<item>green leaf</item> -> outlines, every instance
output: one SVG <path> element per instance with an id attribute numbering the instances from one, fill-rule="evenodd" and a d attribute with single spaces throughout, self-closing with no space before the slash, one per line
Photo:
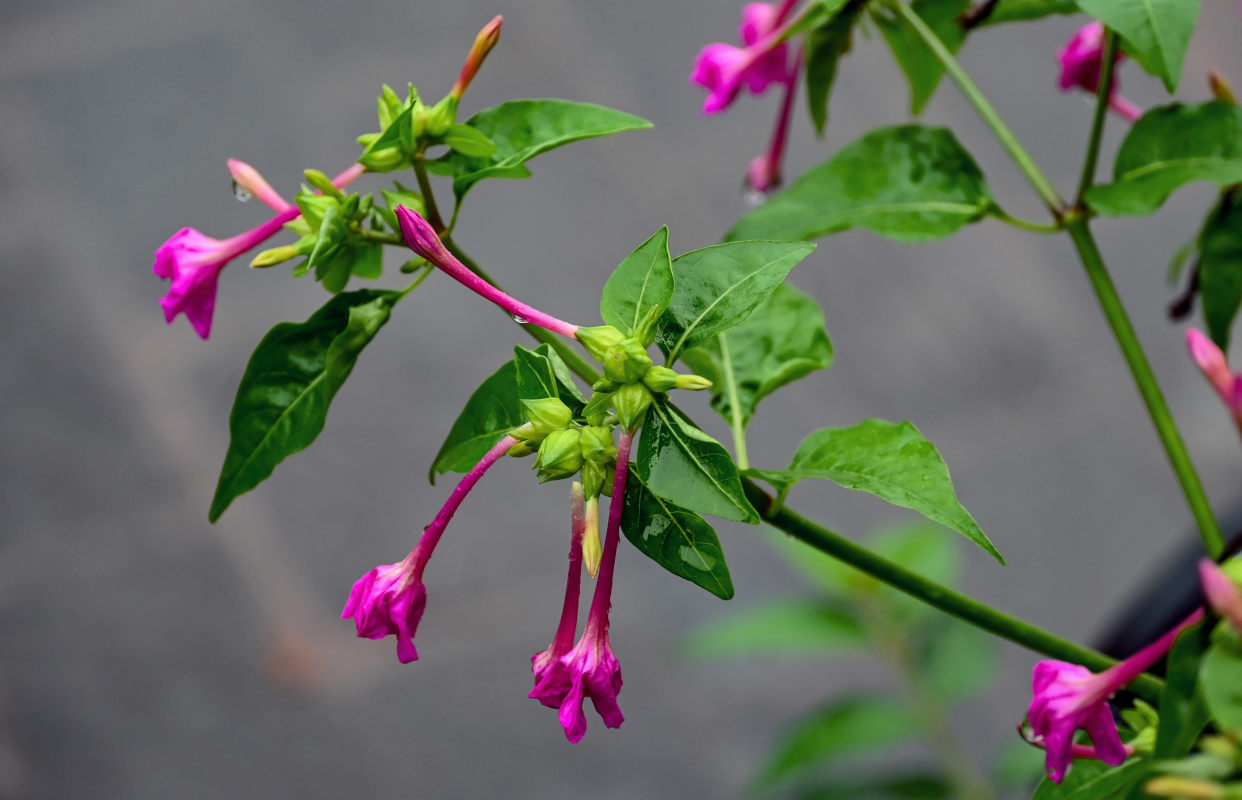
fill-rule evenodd
<path id="1" fill-rule="evenodd" d="M 757 777 L 757 783 L 768 788 L 801 772 L 831 760 L 900 743 L 917 737 L 918 727 L 905 708 L 889 696 L 875 695 L 855 695 L 829 704 L 808 714 L 786 731 Z"/>
<path id="2" fill-rule="evenodd" d="M 576 414 L 580 413 L 586 402 L 580 390 L 574 382 L 567 366 L 548 344 L 541 344 L 534 350 L 529 350 L 519 345 L 514 347 L 515 357 L 516 400 L 535 400 L 547 398 L 559 398 Z"/>
<path id="3" fill-rule="evenodd" d="M 796 240 L 810 239 L 856 227 L 868 229 L 880 235 L 903 241 L 925 241 L 949 236 L 965 224 L 981 219 L 993 204 L 985 179 L 974 161 L 948 129 L 907 125 L 879 129 L 844 147 L 828 161 L 804 173 L 793 185 L 740 218 L 726 236 L 728 240 L 760 238 Z"/>
<path id="4" fill-rule="evenodd" d="M 414 148 L 414 140 L 412 116 L 413 104 L 407 104 L 378 135 L 368 143 L 358 160 L 372 172 L 388 172 L 412 165 L 408 155 Z"/>
<path id="5" fill-rule="evenodd" d="M 1242 734 L 1242 645 L 1237 636 L 1229 632 L 1222 636 L 1218 631 L 1215 642 L 1208 650 L 1201 664 L 1200 680 L 1204 699 L 1214 721 L 1222 731 L 1235 736 Z"/>
<path id="6" fill-rule="evenodd" d="M 1080 11 L 1075 0 L 1000 0 L 979 27 L 1007 22 L 1026 21 L 1037 19 L 1056 14 L 1063 15 L 1075 14 Z"/>
<path id="7" fill-rule="evenodd" d="M 666 225 L 655 233 L 624 260 L 614 271 L 605 284 L 600 301 L 600 311 L 603 321 L 628 335 L 634 331 L 653 307 L 666 308 L 674 291 L 674 281 L 668 245 L 668 229 Z"/>
<path id="8" fill-rule="evenodd" d="M 381 188 L 380 192 L 385 201 L 385 207 L 376 206 L 376 211 L 393 232 L 400 233 L 400 226 L 395 214 L 396 206 L 403 205 L 416 211 L 421 215 L 425 213 L 425 208 L 421 195 L 398 182 L 394 182 L 396 189 Z"/>
<path id="9" fill-rule="evenodd" d="M 1224 351 L 1228 348 L 1231 328 L 1242 301 L 1242 193 L 1236 187 L 1223 193 L 1219 202 L 1209 217 L 1199 239 L 1198 277 L 1204 317 L 1212 340 Z"/>
<path id="10" fill-rule="evenodd" d="M 886 772 L 878 775 L 853 778 L 832 778 L 824 780 L 801 781 L 792 797 L 796 800 L 876 800 L 880 798 L 891 798 L 897 800 L 948 800 L 953 796 L 951 788 L 943 777 L 934 773 L 909 773 L 893 776 Z"/>
<path id="11" fill-rule="evenodd" d="M 918 34 L 904 19 L 892 12 L 884 12 L 872 5 L 871 14 L 910 85 L 911 91 L 911 114 L 918 114 L 930 98 L 944 73 L 944 67 Z M 958 18 L 970 8 L 971 0 L 913 0 L 909 6 L 932 30 L 950 52 L 956 53 L 965 41 L 966 31 L 958 23 Z"/>
<path id="12" fill-rule="evenodd" d="M 1125 792 L 1147 776 L 1150 762 L 1138 759 L 1132 759 L 1119 766 L 1111 767 L 1097 760 L 1075 759 L 1072 768 L 1059 785 L 1044 777 L 1031 800 L 1103 800 L 1107 798 L 1123 798 Z"/>
<path id="13" fill-rule="evenodd" d="M 264 481 L 284 458 L 309 446 L 323 428 L 330 402 L 351 372 L 360 353 L 389 318 L 393 306 L 400 296 L 398 292 L 366 290 L 337 295 L 303 323 L 279 323 L 261 340 L 245 369 L 230 416 L 230 442 L 208 517 L 214 523 L 234 499 Z"/>
<path id="14" fill-rule="evenodd" d="M 955 619 L 942 617 L 945 624 L 931 636 L 920 663 L 920 672 L 933 694 L 947 703 L 956 703 L 976 695 L 986 690 L 995 676 L 998 664 L 997 653 L 993 641 L 974 627 Z"/>
<path id="15" fill-rule="evenodd" d="M 802 441 L 788 470 L 748 470 L 747 474 L 769 481 L 782 492 L 801 480 L 819 478 L 832 481 L 846 488 L 871 493 L 893 504 L 919 512 L 929 519 L 955 530 L 980 546 L 1003 564 L 1004 560 L 968 512 L 957 500 L 948 469 L 935 447 L 909 421 L 897 424 L 873 418 L 851 428 L 820 429 Z"/>
<path id="16" fill-rule="evenodd" d="M 656 324 L 656 342 L 670 367 L 681 354 L 742 323 L 784 280 L 789 271 L 813 250 L 814 246 L 794 242 L 746 241 L 712 246 L 684 254 L 671 262 L 676 285 L 667 309 Z"/>
<path id="17" fill-rule="evenodd" d="M 847 606 L 826 604 L 822 601 L 784 600 L 770 603 L 706 624 L 695 631 L 684 644 L 689 655 L 702 658 L 720 658 L 778 656 L 799 656 L 850 653 L 865 649 L 867 642 L 866 634 L 856 615 Z"/>
<path id="18" fill-rule="evenodd" d="M 1086 198 L 1091 207 L 1102 214 L 1113 216 L 1149 214 L 1159 208 L 1172 192 L 1191 181 L 1206 180 L 1223 187 L 1242 181 L 1242 108 L 1222 101 L 1193 105 L 1174 104 L 1150 110 L 1132 127 L 1119 150 L 1114 169 L 1114 183 L 1092 187 Z"/>
<path id="19" fill-rule="evenodd" d="M 865 4 L 862 0 L 829 0 L 823 4 L 830 16 L 806 36 L 806 75 L 808 99 L 810 114 L 818 134 L 822 137 L 828 118 L 828 99 L 835 77 L 839 60 L 850 49 L 854 27 Z"/>
<path id="20" fill-rule="evenodd" d="M 429 472 L 429 481 L 434 484 L 437 475 L 449 472 L 467 473 L 484 454 L 511 430 L 526 422 L 519 404 L 515 362 L 508 361 L 489 377 L 472 393 L 433 460 Z"/>
<path id="21" fill-rule="evenodd" d="M 1197 20 L 1200 4 L 1199 0 L 1077 0 L 1080 8 L 1117 32 L 1125 41 L 1127 51 L 1150 73 L 1160 78 L 1170 93 L 1176 90 L 1180 77 L 1184 57 Z"/>
<path id="22" fill-rule="evenodd" d="M 1199 665 L 1206 645 L 1202 622 L 1185 630 L 1179 634 L 1167 657 L 1165 686 L 1160 698 L 1159 719 L 1153 756 L 1157 758 L 1180 758 L 1187 755 L 1208 721 L 1206 707 L 1198 688 Z"/>
<path id="23" fill-rule="evenodd" d="M 481 111 L 465 122 L 495 144 L 497 150 L 488 157 L 475 157 L 453 152 L 433 162 L 441 166 L 436 171 L 454 176 L 453 188 L 459 204 L 473 184 L 487 178 L 525 178 L 531 175 L 524 163 L 544 152 L 575 141 L 651 127 L 651 123 L 641 118 L 601 106 L 556 99 L 513 100 Z"/>
<path id="24" fill-rule="evenodd" d="M 636 457 L 638 475 L 649 491 L 695 513 L 712 515 L 736 521 L 757 524 L 761 518 L 745 497 L 736 467 L 728 451 L 718 442 L 697 428 L 669 403 L 659 400 L 652 403 L 643 426 Z"/>
<path id="25" fill-rule="evenodd" d="M 824 326 L 823 314 L 814 298 L 787 284 L 781 284 L 742 324 L 721 335 L 726 339 L 732 375 L 743 424 L 751 419 L 759 402 L 777 389 L 814 371 L 828 368 L 833 360 L 833 347 Z M 718 336 L 683 354 L 683 360 L 698 374 L 713 381 L 713 408 L 727 420 L 731 420 L 732 409 L 728 381 L 730 372 L 726 368 Z"/>
<path id="26" fill-rule="evenodd" d="M 655 494 L 646 484 L 635 468 L 631 467 L 627 485 L 621 525 L 626 538 L 640 551 L 673 574 L 686 579 L 723 599 L 731 599 L 735 593 L 720 543 L 712 527 L 697 514 L 675 505 Z"/>
<path id="27" fill-rule="evenodd" d="M 442 142 L 447 145 L 454 151 L 466 157 L 485 158 L 497 152 L 497 146 L 488 137 L 475 128 L 464 124 L 453 124 L 442 138 Z"/>

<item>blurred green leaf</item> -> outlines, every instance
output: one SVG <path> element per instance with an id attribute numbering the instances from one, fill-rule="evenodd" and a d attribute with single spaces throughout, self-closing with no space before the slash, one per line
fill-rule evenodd
<path id="1" fill-rule="evenodd" d="M 1199 290 L 1202 300 L 1204 317 L 1212 340 L 1224 351 L 1228 348 L 1231 328 L 1242 301 L 1242 188 L 1233 187 L 1223 193 L 1219 202 L 1209 216 L 1198 241 L 1200 257 L 1198 263 Z"/>
<path id="2" fill-rule="evenodd" d="M 987 690 L 995 676 L 998 664 L 997 651 L 994 642 L 979 630 L 959 620 L 945 618 L 943 628 L 931 637 L 918 667 L 930 690 L 947 705 L 960 702 Z"/>
<path id="3" fill-rule="evenodd" d="M 1076 759 L 1070 771 L 1059 785 L 1044 777 L 1031 800 L 1103 800 L 1107 798 L 1124 798 L 1129 790 L 1149 775 L 1150 762 L 1134 758 L 1119 766 L 1111 767 L 1099 761 Z"/>
<path id="4" fill-rule="evenodd" d="M 1170 93 L 1175 91 L 1180 79 L 1182 65 L 1199 13 L 1200 0 L 1077 0 L 1080 8 L 1117 32 L 1125 41 L 1126 51 L 1150 73 L 1160 78 Z"/>
<path id="5" fill-rule="evenodd" d="M 835 77 L 839 60 L 851 47 L 854 29 L 866 0 L 828 0 L 822 4 L 825 11 L 825 19 L 808 33 L 805 40 L 806 76 L 809 110 L 811 118 L 818 134 L 822 137 L 828 118 L 828 99 Z"/>
<path id="6" fill-rule="evenodd" d="M 1079 13 L 1079 9 L 1075 0 L 1000 0 L 992 11 L 979 27 L 1008 22 L 1026 21 L 1038 19 L 1051 15 L 1066 15 Z"/>
<path id="7" fill-rule="evenodd" d="M 943 65 L 918 34 L 904 19 L 873 5 L 870 9 L 872 17 L 891 50 L 898 65 L 908 80 L 911 91 L 910 113 L 917 115 L 931 97 L 944 73 Z M 958 22 L 959 17 L 970 8 L 971 0 L 911 0 L 910 9 L 919 16 L 936 35 L 950 52 L 956 53 L 964 42 L 967 32 Z"/>
<path id="8" fill-rule="evenodd" d="M 1213 719 L 1219 728 L 1235 736 L 1242 735 L 1242 643 L 1237 635 L 1218 626 L 1214 642 L 1202 660 L 1200 678 L 1204 700 Z"/>
<path id="9" fill-rule="evenodd" d="M 1206 646 L 1202 623 L 1184 630 L 1179 636 L 1167 656 L 1165 686 L 1160 698 L 1159 719 L 1153 756 L 1157 758 L 1177 758 L 1187 755 L 1208 721 L 1206 707 L 1198 687 L 1199 665 Z M 1242 680 L 1242 671 L 1236 677 Z"/>
<path id="10" fill-rule="evenodd" d="M 796 656 L 854 653 L 866 647 L 867 639 L 861 624 L 852 610 L 840 604 L 829 605 L 819 600 L 778 600 L 703 625 L 686 640 L 685 648 L 689 655 L 701 658 Z"/>

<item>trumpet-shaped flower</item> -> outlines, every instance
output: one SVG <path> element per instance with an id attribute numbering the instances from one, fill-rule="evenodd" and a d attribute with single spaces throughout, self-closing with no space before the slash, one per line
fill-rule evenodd
<path id="1" fill-rule="evenodd" d="M 1077 31 L 1058 53 L 1061 69 L 1059 85 L 1064 92 L 1076 87 L 1093 94 L 1097 92 L 1102 71 L 1106 33 L 1105 25 L 1097 21 L 1087 24 Z M 1120 80 L 1114 75 L 1109 105 L 1113 111 L 1132 122 L 1142 116 L 1142 110 L 1119 94 Z M 1124 56 L 1118 49 L 1113 63 L 1119 62 Z"/>
<path id="2" fill-rule="evenodd" d="M 1242 634 L 1242 591 L 1234 580 L 1218 565 L 1212 560 L 1205 558 L 1199 561 L 1199 573 L 1204 594 L 1213 610 Z"/>
<path id="3" fill-rule="evenodd" d="M 760 195 L 765 195 L 777 189 L 782 182 L 781 170 L 784 152 L 788 139 L 793 103 L 796 92 L 798 74 L 802 56 L 800 51 L 795 58 L 793 67 L 785 83 L 785 90 L 768 150 L 751 161 L 746 172 L 746 182 L 750 190 Z"/>
<path id="4" fill-rule="evenodd" d="M 796 70 L 790 70 L 787 45 L 781 41 L 782 25 L 793 4 L 787 0 L 779 6 L 766 3 L 752 3 L 744 6 L 738 34 L 745 47 L 721 43 L 705 45 L 696 59 L 689 81 L 702 86 L 709 91 L 702 108 L 706 114 L 718 113 L 729 107 L 744 86 L 755 94 L 760 94 L 773 84 L 786 84 Z"/>
<path id="5" fill-rule="evenodd" d="M 582 483 L 574 482 L 572 486 L 571 517 L 571 547 L 569 555 L 569 567 L 561 618 L 553 639 L 548 648 L 531 657 L 534 686 L 528 696 L 550 707 L 558 708 L 565 694 L 559 690 L 559 683 L 551 680 L 552 668 L 560 658 L 572 649 L 576 630 L 583 558 L 582 551 L 582 539 L 585 528 L 585 501 Z"/>
<path id="6" fill-rule="evenodd" d="M 341 615 L 342 619 L 354 618 L 359 638 L 380 639 L 390 634 L 397 636 L 397 655 L 402 664 L 419 659 L 412 640 L 426 604 L 426 591 L 422 578 L 426 565 L 448 524 L 464 499 L 490 467 L 519 441 L 511 436 L 505 436 L 484 455 L 459 483 L 408 556 L 396 564 L 377 566 L 362 576 L 354 585 Z"/>

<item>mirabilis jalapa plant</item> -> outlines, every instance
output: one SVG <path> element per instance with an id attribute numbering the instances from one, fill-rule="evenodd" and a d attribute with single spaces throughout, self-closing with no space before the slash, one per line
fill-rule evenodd
<path id="1" fill-rule="evenodd" d="M 1135 786 L 1157 796 L 1242 797 L 1242 645 L 1237 624 L 1238 567 L 1216 568 L 1226 546 L 1187 452 L 1091 234 L 1094 217 L 1150 214 L 1187 181 L 1209 180 L 1222 194 L 1191 248 L 1197 255 L 1190 297 L 1200 296 L 1214 350 L 1192 333 L 1191 351 L 1237 418 L 1223 353 L 1242 295 L 1242 114 L 1222 78 L 1213 80 L 1214 101 L 1139 109 L 1117 94 L 1116 72 L 1124 53 L 1173 91 L 1199 11 L 1199 0 L 911 0 L 783 0 L 744 6 L 738 44 L 708 44 L 694 61 L 690 81 L 707 89 L 704 113 L 723 113 L 744 94 L 779 89 L 781 99 L 772 141 L 743 171 L 750 190 L 768 199 L 739 218 L 721 244 L 671 257 L 667 228 L 659 230 L 624 258 L 602 287 L 599 318 L 567 322 L 508 294 L 464 252 L 453 236 L 467 193 L 486 178 L 528 178 L 527 161 L 565 143 L 650 127 L 633 114 L 567 100 L 513 100 L 458 121 L 458 107 L 500 35 L 500 16 L 481 29 L 450 92 L 432 105 L 411 84 L 403 96 L 385 85 L 378 101 L 379 131 L 361 135 L 358 161 L 332 179 L 314 169 L 291 204 L 244 162 L 229 161 L 237 188 L 269 206 L 276 215 L 251 231 L 219 241 L 186 227 L 157 249 L 153 272 L 173 282 L 162 302 L 168 322 L 182 312 L 204 340 L 210 334 L 218 278 L 229 263 L 286 228 L 300 238 L 254 255 L 253 268 L 292 262 L 294 276 L 313 275 L 333 297 L 303 323 L 279 323 L 259 343 L 242 378 L 229 421 L 231 439 L 209 514 L 212 521 L 322 431 L 332 398 L 397 306 L 436 270 L 509 313 L 539 346 L 522 347 L 471 395 L 432 462 L 429 475 L 464 474 L 403 559 L 376 567 L 356 581 L 342 613 L 365 639 L 393 636 L 402 663 L 419 658 L 413 640 L 427 602 L 425 568 L 453 515 L 490 468 L 506 457 L 530 457 L 539 482 L 571 481 L 571 544 L 563 611 L 549 646 L 532 657 L 533 699 L 557 710 L 568 740 L 579 741 L 588 726 L 581 706 L 588 697 L 608 728 L 621 725 L 621 670 L 608 633 L 611 596 L 620 536 L 668 570 L 727 600 L 735 593 L 720 543 L 705 516 L 773 527 L 925 603 L 1051 658 L 1036 665 L 1024 736 L 1047 752 L 1048 798 L 1074 783 L 1073 762 L 1092 761 L 1111 793 Z M 765 395 L 832 362 L 833 352 L 816 301 L 785 283 L 787 274 L 815 249 L 810 240 L 854 227 L 906 242 L 939 239 L 988 218 L 1034 234 L 1068 233 L 1142 395 L 1210 557 L 1200 571 L 1210 604 L 1123 662 L 1113 660 L 989 607 L 809 521 L 788 507 L 786 497 L 798 481 L 823 478 L 917 512 L 973 541 L 1003 564 L 1000 553 L 957 499 L 945 462 L 913 424 L 873 420 L 807 435 L 786 469 L 752 469 L 745 446 L 745 428 Z M 865 25 L 877 28 L 910 82 L 912 112 L 919 112 L 946 73 L 977 110 L 1049 211 L 1047 223 L 1017 219 L 1000 208 L 975 160 L 949 130 L 910 123 L 871 131 L 778 191 L 798 83 L 805 82 L 811 121 L 822 135 L 834 77 Z M 953 55 L 967 39 L 992 25 L 1078 12 L 1091 17 L 1060 53 L 1060 86 L 1097 95 L 1080 182 L 1071 200 L 1061 196 Z M 733 454 L 705 433 L 673 401 L 678 390 L 706 390 L 733 432 Z M 1096 185 L 1101 136 L 1109 108 L 1132 125 L 1117 155 L 1112 182 Z M 385 247 L 409 248 L 399 272 L 414 276 L 402 289 L 346 289 L 352 280 L 380 278 Z M 345 192 L 361 175 L 411 170 L 417 188 L 395 182 L 375 196 Z M 1119 731 L 1109 700 L 1123 686 L 1145 699 L 1144 712 Z M 585 628 L 575 642 L 583 568 L 596 581 Z M 453 212 L 441 214 L 431 176 L 451 179 Z M 1074 785 L 1075 798 L 1112 796 L 1101 789 Z M 1146 671 L 1168 654 L 1165 683 Z M 601 540 L 600 497 L 609 498 Z"/>

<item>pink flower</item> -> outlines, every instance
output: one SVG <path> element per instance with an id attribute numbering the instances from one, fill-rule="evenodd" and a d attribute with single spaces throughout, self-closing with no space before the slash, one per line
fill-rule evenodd
<path id="1" fill-rule="evenodd" d="M 1057 54 L 1062 66 L 1059 82 L 1060 87 L 1064 92 L 1076 87 L 1093 94 L 1097 93 L 1102 67 L 1106 31 L 1103 24 L 1097 21 L 1082 26 Z M 1120 80 L 1114 75 L 1110 100 L 1110 109 L 1132 122 L 1142 116 L 1142 110 L 1118 94 Z M 1119 49 L 1115 57 L 1115 62 L 1119 62 L 1124 56 Z"/>
<path id="2" fill-rule="evenodd" d="M 1230 623 L 1242 635 L 1242 591 L 1234 580 L 1218 565 L 1210 559 L 1204 558 L 1199 561 L 1199 571 L 1202 587 L 1209 604 L 1215 612 Z"/>
<path id="3" fill-rule="evenodd" d="M 408 556 L 396 564 L 377 566 L 362 576 L 354 585 L 341 615 L 342 620 L 354 617 L 358 638 L 381 639 L 391 634 L 397 636 L 397 655 L 402 664 L 419 659 L 412 640 L 426 604 L 426 592 L 422 578 L 426 565 L 448 524 L 461 503 L 489 468 L 519 440 L 506 435 L 484 455 L 459 483 Z"/>
<path id="4" fill-rule="evenodd" d="M 630 450 L 635 434 L 630 430 L 619 437 L 612 498 L 609 509 L 609 520 L 598 580 L 583 635 L 573 649 L 553 661 L 541 659 L 542 653 L 532 660 L 538 683 L 529 695 L 547 706 L 559 708 L 558 718 L 569 742 L 579 742 L 585 734 L 588 725 L 581 705 L 588 697 L 608 728 L 617 728 L 625 721 L 616 699 L 623 684 L 619 663 L 611 647 L 609 636 L 609 614 L 616 554 L 619 541 L 621 512 L 623 508 Z"/>
<path id="5" fill-rule="evenodd" d="M 764 196 L 779 187 L 782 181 L 781 170 L 784 150 L 788 140 L 789 126 L 802 55 L 800 50 L 794 60 L 794 65 L 785 83 L 785 91 L 770 145 L 767 151 L 753 159 L 746 172 L 746 183 L 752 191 Z"/>
<path id="6" fill-rule="evenodd" d="M 1197 329 L 1192 327 L 1187 332 L 1187 345 L 1193 360 L 1210 383 L 1215 389 L 1235 422 L 1242 432 L 1242 375 L 1235 374 L 1230 370 L 1224 354 L 1210 339 Z"/>
<path id="7" fill-rule="evenodd" d="M 796 72 L 788 67 L 788 46 L 779 40 L 784 30 L 780 27 L 794 4 L 786 0 L 779 6 L 763 3 L 751 3 L 744 7 L 738 33 L 745 48 L 723 43 L 710 44 L 701 49 L 688 80 L 706 88 L 709 93 L 703 104 L 703 112 L 709 114 L 725 111 L 745 85 L 753 94 L 759 94 L 775 83 L 786 84 Z"/>
<path id="8" fill-rule="evenodd" d="M 531 657 L 534 686 L 528 696 L 533 699 L 537 699 L 546 706 L 556 708 L 560 706 L 566 692 L 560 690 L 559 682 L 551 677 L 551 670 L 554 664 L 573 647 L 577 621 L 583 556 L 582 551 L 582 539 L 585 528 L 585 505 L 582 483 L 574 482 L 572 486 L 571 525 L 571 544 L 568 574 L 561 618 L 552 642 L 547 649 Z"/>
<path id="9" fill-rule="evenodd" d="M 1046 750 L 1046 772 L 1051 780 L 1060 783 L 1075 757 L 1093 756 L 1110 765 L 1122 764 L 1130 753 L 1121 741 L 1107 699 L 1147 669 L 1167 652 L 1181 631 L 1201 620 L 1204 612 L 1200 609 L 1159 639 L 1123 661 L 1098 674 L 1078 665 L 1052 660 L 1039 662 L 1034 668 L 1032 680 L 1033 697 L 1028 712 L 1028 718 L 1033 734 L 1032 741 Z M 1094 748 L 1088 751 L 1074 745 L 1073 740 L 1077 729 L 1083 729 L 1090 735 Z"/>

